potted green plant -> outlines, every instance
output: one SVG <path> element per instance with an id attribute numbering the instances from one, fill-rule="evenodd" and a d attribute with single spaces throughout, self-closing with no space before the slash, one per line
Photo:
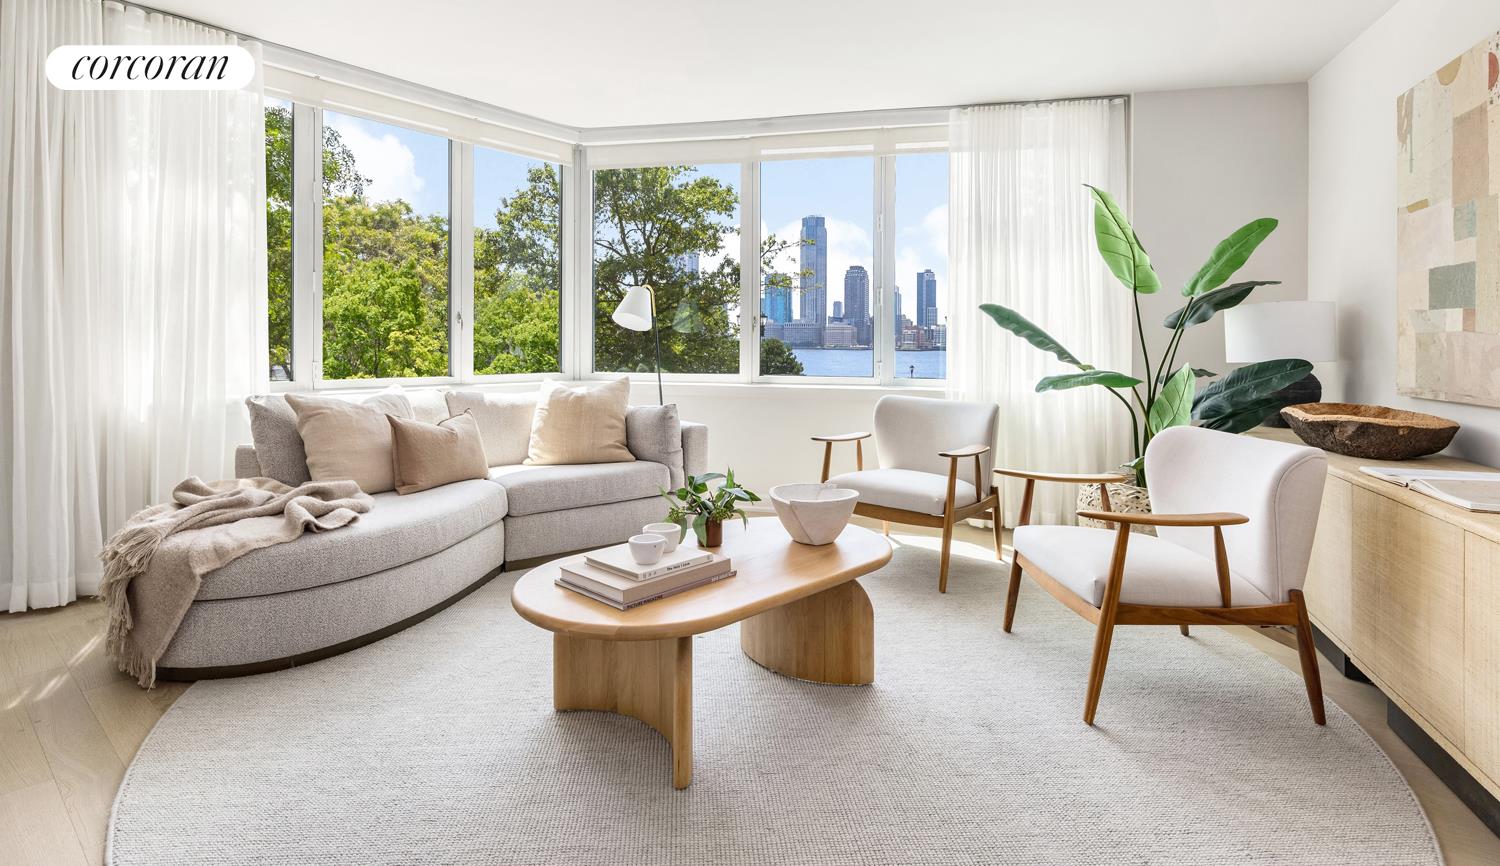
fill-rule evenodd
<path id="1" fill-rule="evenodd" d="M 666 521 L 676 523 L 685 530 L 690 526 L 702 547 L 719 547 L 722 543 L 722 521 L 736 516 L 747 523 L 748 517 L 742 509 L 742 504 L 761 501 L 757 494 L 739 485 L 735 480 L 733 470 L 729 469 L 724 473 L 710 473 L 688 476 L 684 486 L 672 491 L 661 490 L 661 494 L 671 505 Z M 721 481 L 717 489 L 710 490 L 710 482 Z"/>
<path id="2" fill-rule="evenodd" d="M 1227 283 L 1278 224 L 1276 219 L 1258 218 L 1237 230 L 1216 246 L 1206 262 L 1181 290 L 1187 304 L 1168 315 L 1162 324 L 1171 332 L 1157 359 L 1152 357 L 1143 323 L 1139 297 L 1159 291 L 1162 285 L 1143 246 L 1117 203 L 1104 191 L 1088 185 L 1093 198 L 1097 247 L 1111 272 L 1131 291 L 1145 380 L 1126 373 L 1098 369 L 1084 362 L 1021 314 L 998 304 L 984 304 L 979 308 L 1003 328 L 1077 370 L 1044 377 L 1035 385 L 1038 393 L 1093 385 L 1107 388 L 1130 414 L 1133 459 L 1127 464 L 1144 499 L 1146 482 L 1143 457 L 1150 440 L 1164 429 L 1193 423 L 1229 432 L 1245 432 L 1288 401 L 1279 391 L 1309 375 L 1313 365 L 1301 359 L 1280 359 L 1245 365 L 1198 391 L 1195 379 L 1217 375 L 1188 363 L 1176 364 L 1185 329 L 1210 321 L 1217 312 L 1239 305 L 1259 286 L 1280 284 L 1272 279 Z"/>

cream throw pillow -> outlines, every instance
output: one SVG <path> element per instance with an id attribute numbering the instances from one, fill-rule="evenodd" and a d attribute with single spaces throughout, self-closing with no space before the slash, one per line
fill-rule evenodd
<path id="1" fill-rule="evenodd" d="M 285 396 L 297 416 L 297 427 L 307 454 L 306 460 L 311 478 L 316 481 L 351 479 L 366 493 L 372 494 L 394 490 L 394 481 L 391 431 L 385 415 L 412 418 L 412 410 L 406 397 L 399 393 L 380 393 L 359 404 L 336 398 L 306 396 L 290 393 Z"/>
<path id="2" fill-rule="evenodd" d="M 488 478 L 488 467 L 478 424 L 471 413 L 466 412 L 436 424 L 387 416 L 393 439 L 393 466 L 396 493 L 404 495 L 459 481 Z"/>
<path id="3" fill-rule="evenodd" d="M 449 391 L 446 396 L 449 415 L 458 415 L 470 410 L 478 424 L 489 466 L 514 465 L 523 463 L 528 455 L 531 432 L 538 396 L 536 392 L 519 394 L 507 393 L 486 393 L 470 391 Z"/>
<path id="4" fill-rule="evenodd" d="M 627 447 L 626 416 L 630 387 L 628 377 L 605 383 L 544 383 L 535 411 L 525 465 L 576 464 L 635 461 L 634 457 Z"/>

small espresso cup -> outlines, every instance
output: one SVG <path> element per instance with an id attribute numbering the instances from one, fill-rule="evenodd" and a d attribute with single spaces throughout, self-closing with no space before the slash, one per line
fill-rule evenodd
<path id="1" fill-rule="evenodd" d="M 631 555 L 635 562 L 642 565 L 651 565 L 661 560 L 667 543 L 665 538 L 656 533 L 633 535 L 628 542 Z"/>
<path id="2" fill-rule="evenodd" d="M 676 550 L 682 537 L 682 529 L 678 524 L 667 522 L 646 524 L 641 531 L 645 534 L 661 535 L 667 543 L 662 553 L 669 554 Z"/>

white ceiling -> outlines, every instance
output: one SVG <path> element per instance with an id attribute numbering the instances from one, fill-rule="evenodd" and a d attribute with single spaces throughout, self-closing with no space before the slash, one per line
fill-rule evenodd
<path id="1" fill-rule="evenodd" d="M 1185 88 L 1304 81 L 1394 4 L 1394 0 L 867 0 L 572 0 L 404 0 L 142 0 L 145 4 L 318 55 L 567 125 L 591 127 L 752 118 L 859 110 L 936 106 Z"/>

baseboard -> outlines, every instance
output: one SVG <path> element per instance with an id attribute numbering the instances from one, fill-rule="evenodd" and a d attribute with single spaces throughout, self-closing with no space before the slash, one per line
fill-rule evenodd
<path id="1" fill-rule="evenodd" d="M 1345 677 L 1358 682 L 1369 683 L 1372 682 L 1333 641 L 1315 625 L 1312 629 L 1316 649 Z"/>
<path id="2" fill-rule="evenodd" d="M 246 676 L 288 669 L 326 659 L 378 641 L 418 623 L 453 605 L 501 573 L 506 566 L 502 565 L 435 605 L 381 629 L 326 647 L 276 659 L 235 665 L 200 667 L 156 667 L 156 679 L 166 681 L 192 681 Z"/>
<path id="3" fill-rule="evenodd" d="M 1394 702 L 1387 699 L 1387 725 L 1481 821 L 1496 835 L 1500 837 L 1500 801 L 1479 782 Z"/>

